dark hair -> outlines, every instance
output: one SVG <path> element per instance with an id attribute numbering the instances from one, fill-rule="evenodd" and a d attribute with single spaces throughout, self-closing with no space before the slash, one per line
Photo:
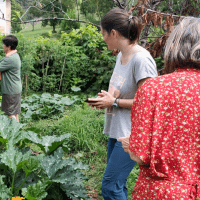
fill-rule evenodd
<path id="1" fill-rule="evenodd" d="M 140 32 L 139 31 L 139 25 L 140 21 L 139 18 L 136 17 L 129 14 L 126 10 L 118 8 L 114 8 L 108 12 L 102 19 L 100 24 L 103 30 L 105 30 L 110 34 L 112 29 L 116 30 L 117 31 L 123 36 L 131 41 L 131 42 L 138 41 L 139 39 Z"/>
<path id="2" fill-rule="evenodd" d="M 11 48 L 11 50 L 15 50 L 18 44 L 18 39 L 13 35 L 9 35 L 5 36 L 2 40 L 3 44 L 7 46 L 7 47 L 10 46 Z"/>
<path id="3" fill-rule="evenodd" d="M 164 57 L 165 63 L 164 73 L 170 73 L 174 71 L 178 68 L 182 68 L 189 67 L 196 68 L 200 69 L 200 18 L 186 17 L 181 21 L 179 25 L 177 25 L 170 35 L 166 43 L 165 53 Z"/>

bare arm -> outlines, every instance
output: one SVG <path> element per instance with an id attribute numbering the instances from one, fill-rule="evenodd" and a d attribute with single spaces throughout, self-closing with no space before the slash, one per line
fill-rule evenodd
<path id="1" fill-rule="evenodd" d="M 147 77 L 147 78 L 142 79 L 138 81 L 137 86 L 138 84 L 138 88 L 144 84 L 146 80 L 150 78 L 151 77 Z"/>
<path id="2" fill-rule="evenodd" d="M 133 103 L 133 99 L 120 99 L 119 102 L 118 101 L 120 107 L 131 109 Z M 137 86 L 138 84 L 138 88 L 144 84 L 147 79 L 149 79 L 149 76 L 148 78 L 140 79 L 142 80 L 138 81 Z"/>
<path id="3" fill-rule="evenodd" d="M 89 104 L 89 106 L 94 107 L 94 106 L 98 109 L 104 109 L 110 107 L 111 107 L 115 100 L 115 99 L 112 95 L 105 91 L 103 91 L 100 93 L 97 94 L 103 98 L 100 98 L 98 102 L 93 103 Z M 133 103 L 133 99 L 121 99 L 118 101 L 119 107 L 130 109 L 131 109 Z M 137 83 L 138 87 L 142 86 L 147 79 L 149 79 L 149 76 L 148 78 L 142 79 Z"/>
<path id="4" fill-rule="evenodd" d="M 131 136 L 126 136 L 128 137 L 123 137 L 118 139 L 118 141 L 122 143 L 122 146 L 125 152 L 129 153 L 131 159 L 135 161 L 140 165 L 143 165 L 144 164 L 142 160 L 135 155 L 134 153 L 129 150 L 129 137 Z"/>
<path id="5" fill-rule="evenodd" d="M 144 165 L 143 161 L 139 158 L 132 152 L 129 150 L 128 152 L 130 156 L 130 158 L 136 162 L 140 165 Z"/>

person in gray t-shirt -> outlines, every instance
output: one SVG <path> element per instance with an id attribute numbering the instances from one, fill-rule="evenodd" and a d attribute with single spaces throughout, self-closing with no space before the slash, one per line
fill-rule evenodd
<path id="1" fill-rule="evenodd" d="M 134 167 L 135 163 L 130 157 L 128 153 L 124 152 L 122 145 L 117 139 L 123 137 L 129 137 L 131 130 L 131 125 L 130 114 L 131 108 L 135 94 L 138 88 L 149 78 L 157 76 L 157 71 L 156 64 L 149 52 L 137 44 L 139 37 L 139 22 L 138 18 L 128 14 L 126 11 L 118 8 L 114 8 L 105 15 L 101 21 L 101 30 L 104 42 L 106 42 L 109 50 L 117 49 L 121 50 L 117 57 L 116 63 L 110 82 L 108 92 L 102 91 L 98 94 L 99 96 L 98 102 L 89 105 L 102 109 L 106 108 L 104 134 L 109 135 L 107 159 L 107 166 L 103 177 L 102 186 L 102 192 L 104 199 L 109 200 L 113 199 L 118 200 L 123 200 L 127 199 L 127 195 L 126 180 L 133 167 Z"/>

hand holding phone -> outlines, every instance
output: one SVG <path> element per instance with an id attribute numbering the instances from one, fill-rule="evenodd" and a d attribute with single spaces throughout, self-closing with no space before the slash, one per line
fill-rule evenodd
<path id="1" fill-rule="evenodd" d="M 88 98 L 84 101 L 91 104 L 94 103 L 98 102 L 98 99 L 100 98 Z"/>

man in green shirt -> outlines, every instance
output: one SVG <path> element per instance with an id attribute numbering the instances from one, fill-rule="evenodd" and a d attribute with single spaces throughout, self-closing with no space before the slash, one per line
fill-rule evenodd
<path id="1" fill-rule="evenodd" d="M 6 53 L 6 57 L 2 58 L 0 61 L 1 82 L 2 102 L 2 106 L 1 104 L 2 109 L 9 118 L 14 117 L 18 122 L 19 120 L 18 114 L 21 112 L 21 94 L 22 90 L 21 77 L 20 75 L 21 71 L 21 61 L 16 49 L 17 45 L 18 45 L 18 41 L 16 37 L 12 35 L 8 35 L 2 39 L 4 52 Z"/>

